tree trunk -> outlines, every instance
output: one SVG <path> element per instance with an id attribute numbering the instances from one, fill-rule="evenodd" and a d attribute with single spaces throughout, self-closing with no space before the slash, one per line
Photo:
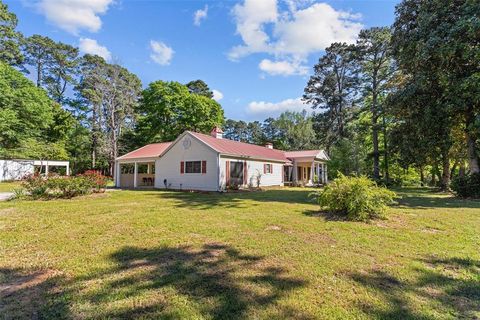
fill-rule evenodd
<path id="1" fill-rule="evenodd" d="M 459 177 L 464 177 L 466 172 L 466 170 L 464 162 L 462 160 L 462 162 L 459 169 Z"/>
<path id="2" fill-rule="evenodd" d="M 452 178 L 455 174 L 455 172 L 459 164 L 459 160 L 458 159 L 456 160 L 455 161 L 450 171 L 450 178 Z"/>
<path id="3" fill-rule="evenodd" d="M 377 96 L 376 92 L 373 92 L 371 109 L 372 115 L 371 123 L 372 127 L 372 132 L 373 154 L 373 176 L 374 180 L 380 180 L 380 157 L 379 148 L 378 131 L 378 127 L 377 123 L 378 119 L 376 103 L 377 103 Z M 373 90 L 376 90 L 375 85 Z"/>
<path id="4" fill-rule="evenodd" d="M 383 126 L 383 134 L 384 154 L 384 168 L 385 174 L 384 178 L 386 183 L 390 182 L 389 181 L 389 168 L 388 149 L 387 134 L 386 121 L 385 117 L 385 113 L 383 111 L 383 120 L 382 118 Z"/>
<path id="5" fill-rule="evenodd" d="M 93 104 L 92 113 L 92 146 L 91 151 L 92 169 L 95 169 L 96 167 L 97 150 L 98 146 L 98 132 L 97 111 L 97 106 Z"/>
<path id="6" fill-rule="evenodd" d="M 39 63 L 37 65 L 37 87 L 41 87 L 42 79 L 42 65 L 43 64 Z"/>
<path id="7" fill-rule="evenodd" d="M 436 186 L 436 177 L 437 171 L 438 169 L 436 164 L 432 167 L 431 174 L 431 186 Z"/>
<path id="8" fill-rule="evenodd" d="M 425 181 L 424 168 L 422 165 L 419 169 L 420 173 L 421 186 L 423 187 L 425 185 Z"/>
<path id="9" fill-rule="evenodd" d="M 475 114 L 474 113 L 473 107 L 469 107 L 466 111 L 465 117 L 466 125 L 465 131 L 467 147 L 467 151 L 469 162 L 469 169 L 470 173 L 479 173 L 480 169 L 479 160 L 476 148 L 476 137 L 474 131 Z"/>
<path id="10" fill-rule="evenodd" d="M 448 153 L 448 151 L 444 151 L 442 155 L 442 174 L 441 178 L 440 189 L 443 191 L 447 191 L 449 190 L 450 178 L 450 163 Z"/>

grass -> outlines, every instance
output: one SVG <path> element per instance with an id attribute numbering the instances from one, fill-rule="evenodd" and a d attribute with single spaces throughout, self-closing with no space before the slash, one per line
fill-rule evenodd
<path id="1" fill-rule="evenodd" d="M 118 191 L 70 200 L 0 202 L 0 319 L 25 318 L 58 319 L 68 318 L 101 319 L 143 318 L 147 319 L 336 319 L 451 319 L 480 317 L 480 202 L 459 200 L 448 195 L 432 193 L 429 189 L 409 189 L 397 190 L 403 198 L 389 210 L 389 219 L 366 223 L 335 221 L 318 213 L 318 207 L 308 200 L 309 189 L 279 189 L 255 193 L 205 194 L 156 191 Z"/>
<path id="2" fill-rule="evenodd" d="M 12 182 L 0 182 L 0 192 L 13 192 L 13 190 L 20 187 L 20 182 L 16 181 Z"/>

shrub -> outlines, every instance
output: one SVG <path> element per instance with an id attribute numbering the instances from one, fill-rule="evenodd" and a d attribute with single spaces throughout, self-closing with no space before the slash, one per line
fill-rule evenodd
<path id="1" fill-rule="evenodd" d="M 45 197 L 48 195 L 48 187 L 46 181 L 47 179 L 38 174 L 32 174 L 34 175 L 29 175 L 23 178 L 22 186 L 26 193 L 28 193 L 31 197 L 35 199 Z"/>
<path id="2" fill-rule="evenodd" d="M 52 177 L 47 180 L 47 184 L 49 191 L 49 196 L 53 197 L 64 198 L 71 198 L 77 196 L 89 194 L 93 192 L 93 186 L 91 182 L 87 179 L 81 176 L 74 177 Z"/>
<path id="3" fill-rule="evenodd" d="M 22 183 L 23 193 L 35 199 L 46 198 L 71 198 L 76 196 L 85 195 L 95 192 L 104 192 L 107 182 L 107 178 L 96 171 L 87 171 L 86 173 L 74 177 L 53 175 L 55 176 L 42 177 L 39 174 L 27 176 Z"/>
<path id="4" fill-rule="evenodd" d="M 79 175 L 88 181 L 91 185 L 93 189 L 93 192 L 103 192 L 105 189 L 107 185 L 107 177 L 103 175 L 98 171 L 94 170 L 89 170 L 84 173 L 85 174 Z"/>
<path id="5" fill-rule="evenodd" d="M 453 179 L 451 183 L 451 189 L 455 192 L 457 196 L 464 198 L 480 198 L 480 173 L 475 173 L 462 176 L 458 176 Z"/>
<path id="6" fill-rule="evenodd" d="M 318 191 L 315 195 L 321 207 L 335 214 L 345 215 L 348 220 L 362 221 L 366 221 L 373 218 L 383 217 L 388 204 L 392 204 L 396 194 L 388 189 L 379 186 L 373 181 L 364 176 L 354 176 L 348 177 L 339 173 L 338 177 L 330 183 L 322 190 Z"/>

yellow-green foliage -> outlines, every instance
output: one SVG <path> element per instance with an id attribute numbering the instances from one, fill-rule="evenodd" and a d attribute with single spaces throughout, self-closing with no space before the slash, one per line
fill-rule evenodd
<path id="1" fill-rule="evenodd" d="M 339 176 L 328 185 L 321 191 L 317 193 L 317 199 L 320 206 L 332 212 L 344 215 L 350 220 L 365 221 L 376 217 L 380 217 L 384 215 L 388 204 L 393 203 L 393 200 L 396 195 L 394 192 L 379 186 L 373 181 L 364 176 L 346 176 L 340 173 Z"/>

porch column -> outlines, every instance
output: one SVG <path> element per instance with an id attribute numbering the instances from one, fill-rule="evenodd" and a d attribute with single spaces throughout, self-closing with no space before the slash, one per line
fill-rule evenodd
<path id="1" fill-rule="evenodd" d="M 325 179 L 325 183 L 328 183 L 328 177 L 327 166 L 325 163 L 324 168 L 325 171 L 324 172 Z"/>
<path id="2" fill-rule="evenodd" d="M 150 163 L 147 163 L 147 174 L 150 174 L 151 172 L 151 167 Z"/>
<path id="3" fill-rule="evenodd" d="M 136 161 L 134 164 L 134 188 L 137 188 L 138 184 L 137 182 L 138 170 L 138 164 Z"/>
<path id="4" fill-rule="evenodd" d="M 309 183 L 313 185 L 314 183 L 314 178 L 315 170 L 314 165 L 315 167 L 315 163 L 313 160 L 311 165 L 310 172 L 311 170 L 310 174 L 310 178 Z"/>
<path id="5" fill-rule="evenodd" d="M 119 174 L 120 165 L 118 161 L 115 161 L 114 166 L 114 181 L 115 187 L 119 187 L 119 180 L 120 172 Z"/>
<path id="6" fill-rule="evenodd" d="M 324 163 L 321 164 L 322 168 L 322 183 L 325 184 L 325 167 Z"/>
<path id="7" fill-rule="evenodd" d="M 66 175 L 69 176 L 70 174 L 70 169 L 69 162 L 67 162 L 66 167 Z"/>
<path id="8" fill-rule="evenodd" d="M 298 176 L 298 169 L 296 161 L 294 159 L 293 163 L 293 167 L 292 180 L 293 183 L 297 183 L 298 179 L 297 174 Z"/>
<path id="9" fill-rule="evenodd" d="M 320 163 L 317 163 L 316 165 L 316 169 L 318 181 L 318 184 L 321 184 L 322 182 L 322 177 L 320 175 Z"/>
<path id="10" fill-rule="evenodd" d="M 45 165 L 45 175 L 48 176 L 49 172 L 48 160 Z"/>

